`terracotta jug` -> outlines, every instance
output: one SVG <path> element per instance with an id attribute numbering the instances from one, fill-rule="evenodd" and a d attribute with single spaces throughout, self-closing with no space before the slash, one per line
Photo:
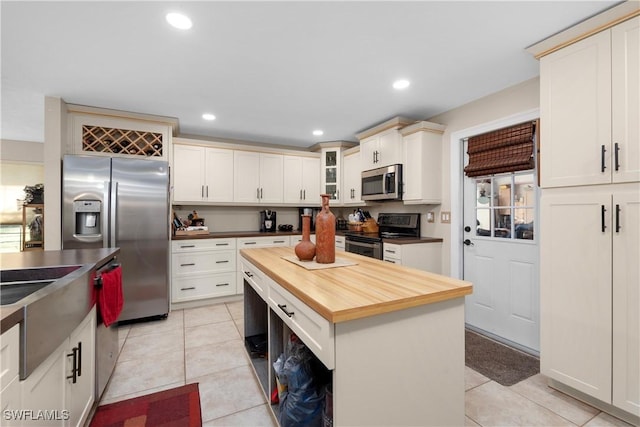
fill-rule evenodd
<path id="1" fill-rule="evenodd" d="M 316 245 L 310 241 L 310 229 L 311 215 L 302 215 L 302 241 L 297 244 L 294 249 L 296 255 L 300 261 L 312 261 L 316 253 Z"/>
<path id="2" fill-rule="evenodd" d="M 335 263 L 335 216 L 329 209 L 329 204 L 330 194 L 322 194 L 322 210 L 316 215 L 316 262 L 324 264 Z"/>

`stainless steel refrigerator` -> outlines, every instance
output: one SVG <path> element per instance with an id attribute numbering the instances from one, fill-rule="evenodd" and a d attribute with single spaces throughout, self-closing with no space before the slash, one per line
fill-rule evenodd
<path id="1" fill-rule="evenodd" d="M 170 235 L 169 217 L 169 168 L 167 162 L 155 160 L 66 155 L 63 160 L 63 204 L 62 208 L 63 236 L 63 249 L 117 247 L 121 250 L 118 258 L 122 266 L 124 303 L 122 312 L 118 320 L 123 321 L 158 316 L 166 316 L 169 311 L 169 286 L 168 271 Z"/>

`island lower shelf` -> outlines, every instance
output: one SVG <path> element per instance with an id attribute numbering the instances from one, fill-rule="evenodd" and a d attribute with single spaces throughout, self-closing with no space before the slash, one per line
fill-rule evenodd
<path id="1" fill-rule="evenodd" d="M 271 264 L 270 268 L 256 261 L 270 249 L 241 250 L 242 273 L 244 280 L 244 336 L 252 341 L 246 347 L 267 402 L 276 388 L 276 376 L 272 365 L 284 351 L 291 334 L 295 334 L 313 353 L 332 390 L 328 401 L 332 409 L 324 420 L 326 426 L 330 418 L 334 426 L 377 425 L 464 425 L 464 297 L 458 296 L 338 322 L 329 321 L 283 285 L 291 283 L 277 272 L 279 268 L 304 269 L 286 261 L 291 267 Z M 318 272 L 293 270 L 300 288 L 317 282 Z M 472 287 L 467 283 L 460 282 L 466 293 L 470 293 Z M 280 409 L 276 404 L 271 406 L 276 420 Z M 286 254 L 292 248 L 280 248 L 276 252 Z M 400 269 L 410 275 L 415 274 L 412 269 Z M 355 255 L 357 262 L 365 263 L 365 259 Z M 263 352 L 256 350 L 261 344 Z"/>

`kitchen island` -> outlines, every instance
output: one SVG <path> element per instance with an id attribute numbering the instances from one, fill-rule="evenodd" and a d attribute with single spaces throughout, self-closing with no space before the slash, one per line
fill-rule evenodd
<path id="1" fill-rule="evenodd" d="M 266 359 L 251 359 L 265 395 L 269 397 L 275 386 L 275 375 L 271 365 L 283 351 L 290 334 L 296 334 L 332 374 L 333 426 L 376 425 L 464 425 L 464 296 L 473 292 L 470 283 L 349 253 L 339 253 L 336 258 L 337 264 L 348 264 L 331 268 L 307 269 L 288 260 L 296 257 L 292 248 L 244 249 L 240 251 L 245 290 L 245 337 L 263 336 L 267 338 Z M 279 411 L 277 405 L 271 405 L 275 414 Z"/>

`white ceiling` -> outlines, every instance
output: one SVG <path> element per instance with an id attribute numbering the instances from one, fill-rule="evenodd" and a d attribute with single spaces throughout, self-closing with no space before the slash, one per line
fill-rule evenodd
<path id="1" fill-rule="evenodd" d="M 306 147 L 320 141 L 355 140 L 355 133 L 398 115 L 422 120 L 539 75 L 538 63 L 524 48 L 620 2 L 616 1 L 499 1 L 275 2 L 151 1 L 127 2 L 26 2 L 1 1 L 1 139 L 44 141 L 44 96 L 60 97 L 69 103 L 173 117 L 179 119 L 180 133 Z M 168 26 L 163 18 L 168 11 L 180 11 L 192 17 L 193 29 L 183 32 Z M 398 78 L 410 79 L 412 85 L 404 91 L 392 90 L 391 83 Z M 215 114 L 218 119 L 206 123 L 200 116 L 206 111 Z M 316 137 L 310 133 L 315 129 L 324 129 L 324 136 Z"/>

